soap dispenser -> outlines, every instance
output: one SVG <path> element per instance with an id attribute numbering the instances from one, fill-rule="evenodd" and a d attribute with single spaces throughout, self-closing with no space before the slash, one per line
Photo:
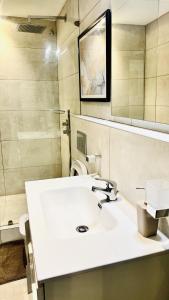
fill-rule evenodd
<path id="1" fill-rule="evenodd" d="M 138 232 L 141 234 L 145 237 L 149 237 L 157 234 L 158 224 L 159 219 L 154 219 L 147 211 L 147 203 L 143 201 L 139 201 L 137 204 L 137 214 Z"/>

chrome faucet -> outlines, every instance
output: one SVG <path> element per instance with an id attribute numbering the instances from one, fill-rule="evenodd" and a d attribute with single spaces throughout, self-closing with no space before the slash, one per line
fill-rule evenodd
<path id="1" fill-rule="evenodd" d="M 93 192 L 98 191 L 104 192 L 103 193 L 106 197 L 106 199 L 100 201 L 98 204 L 99 207 L 102 208 L 102 204 L 105 203 L 112 201 L 116 201 L 117 199 L 118 190 L 117 189 L 117 183 L 115 181 L 99 178 L 95 178 L 95 180 L 104 181 L 106 183 L 106 187 L 104 188 L 99 187 L 95 186 L 92 186 L 92 190 Z"/>

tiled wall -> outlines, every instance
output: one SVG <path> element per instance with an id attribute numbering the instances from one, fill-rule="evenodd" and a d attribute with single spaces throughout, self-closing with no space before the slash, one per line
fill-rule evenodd
<path id="1" fill-rule="evenodd" d="M 146 70 L 145 103 L 145 120 L 156 121 L 162 123 L 169 123 L 169 63 L 169 12 L 148 25 L 146 28 Z"/>
<path id="2" fill-rule="evenodd" d="M 107 127 L 83 120 L 73 115 L 71 122 L 72 130 L 72 158 L 81 160 L 86 164 L 90 172 L 98 172 L 101 176 L 112 179 L 117 181 L 120 192 L 130 201 L 135 204 L 139 200 L 145 198 L 144 191 L 136 190 L 136 187 L 144 187 L 146 179 L 157 178 L 169 178 L 169 167 L 168 163 L 169 151 L 169 144 L 134 134 L 115 129 L 111 129 Z M 79 8 L 81 24 L 80 33 L 106 9 L 111 7 L 111 1 L 107 0 L 94 0 L 96 1 L 79 0 Z M 83 102 L 81 105 L 81 114 L 93 116 L 111 120 L 111 103 L 87 103 Z M 95 166 L 87 164 L 83 155 L 77 150 L 76 143 L 76 137 L 77 129 L 83 131 L 87 134 L 88 141 L 87 145 L 89 154 L 101 154 L 101 161 L 99 157 Z M 60 24 L 58 31 L 59 40 L 66 40 L 65 36 L 73 37 L 72 43 L 75 47 L 74 54 L 76 56 L 71 57 L 71 62 L 67 62 L 68 66 L 77 60 L 77 31 L 71 27 L 71 31 L 74 31 L 74 35 L 66 29 L 66 23 L 64 26 Z M 72 113 L 78 114 L 79 108 L 78 83 L 73 85 L 72 81 L 72 95 L 77 95 L 71 98 L 71 102 L 67 102 L 66 107 L 67 109 L 71 108 Z M 73 13 L 77 4 L 77 0 L 68 0 L 64 10 Z M 169 227 L 166 220 L 162 224 L 164 231 L 169 234 Z M 61 108 L 65 100 L 61 92 L 59 99 Z M 65 159 L 64 169 L 65 173 L 70 171 Z M 72 109 L 72 102 L 76 103 L 78 109 L 76 111 Z M 136 29 L 142 30 L 142 36 L 144 36 L 144 29 L 136 26 Z M 73 55 L 73 51 L 70 51 L 70 45 L 66 50 Z M 62 150 L 64 154 L 63 158 L 67 156 L 63 146 Z M 148 95 L 150 100 L 153 98 L 153 95 Z M 76 11 L 74 17 L 78 16 Z M 120 6 L 120 1 L 116 4 Z M 152 68 L 155 66 L 152 63 Z M 165 93 L 165 88 L 162 92 Z M 64 139 L 64 145 L 66 144 Z"/>
<path id="3" fill-rule="evenodd" d="M 0 26 L 0 91 L 0 121 L 1 143 L 1 182 L 5 177 L 5 182 L 1 186 L 1 195 L 7 194 L 15 194 L 24 192 L 24 180 L 49 177 L 60 175 L 60 165 L 61 167 L 60 154 L 59 120 L 57 115 L 49 110 L 58 106 L 57 58 L 56 55 L 56 37 L 48 34 L 53 25 L 49 24 L 47 30 L 41 35 L 17 32 L 17 20 L 11 21 L 6 21 L 2 20 Z"/>
<path id="4" fill-rule="evenodd" d="M 47 27 L 43 34 L 39 34 L 21 33 L 17 31 L 17 22 L 25 22 L 21 19 L 15 19 L 11 20 L 0 20 L 0 131 L 1 135 L 0 148 L 0 196 L 24 193 L 24 184 L 25 180 L 40 179 L 61 176 L 60 139 L 59 117 L 50 110 L 59 106 L 58 91 L 57 56 L 56 55 L 56 35 L 50 34 L 51 28 L 55 34 L 55 24 L 47 22 L 43 24 Z M 16 201 L 10 201 L 12 205 Z"/>

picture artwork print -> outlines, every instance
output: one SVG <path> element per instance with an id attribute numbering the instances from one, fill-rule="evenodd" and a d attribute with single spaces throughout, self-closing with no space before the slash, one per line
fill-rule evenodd
<path id="1" fill-rule="evenodd" d="M 78 39 L 79 51 L 79 68 L 80 90 L 80 101 L 99 101 L 106 102 L 110 101 L 110 93 L 111 71 L 111 13 L 108 9 L 103 15 L 98 18 L 95 22 L 80 35 Z"/>

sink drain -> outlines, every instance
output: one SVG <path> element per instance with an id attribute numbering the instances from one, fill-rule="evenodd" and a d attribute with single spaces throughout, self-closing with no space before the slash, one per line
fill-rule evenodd
<path id="1" fill-rule="evenodd" d="M 84 225 L 81 225 L 77 227 L 76 230 L 76 231 L 80 233 L 84 233 L 88 231 L 90 229 L 88 227 Z"/>

